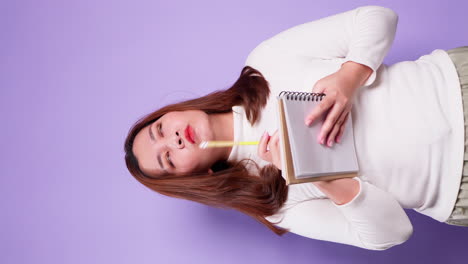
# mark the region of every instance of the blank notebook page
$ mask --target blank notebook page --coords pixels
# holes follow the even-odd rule
[[[315,176],[334,174],[341,172],[349,172],[358,171],[358,167],[354,143],[351,112],[346,123],[340,144],[335,142],[332,147],[322,145],[317,142],[317,138],[320,132],[323,123],[325,119],[326,113],[314,121],[310,127],[306,126],[304,121],[307,114],[311,113],[314,107],[320,103],[319,101],[314,101],[287,99],[283,97],[285,115],[291,148],[294,170],[297,179],[309,175],[318,174]]]

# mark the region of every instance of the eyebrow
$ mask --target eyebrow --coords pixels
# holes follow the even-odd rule
[[[167,171],[164,167],[159,153],[158,152],[157,159],[159,164],[162,169],[166,174],[167,172]],[[152,125],[150,125],[148,131],[149,129],[149,134],[151,139],[154,141],[156,141],[156,140],[153,133],[152,132]]]

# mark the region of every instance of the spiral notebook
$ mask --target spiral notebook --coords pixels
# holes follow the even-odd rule
[[[280,128],[280,145],[282,157],[282,173],[287,185],[301,183],[335,179],[349,177],[356,177],[359,170],[355,148],[351,113],[349,114],[340,143],[336,143],[331,147],[317,143],[317,137],[328,113],[324,113],[321,117],[315,120],[310,126],[306,126],[304,122],[306,117],[313,109],[326,95],[322,93],[320,94],[315,93],[282,91],[277,97]]]

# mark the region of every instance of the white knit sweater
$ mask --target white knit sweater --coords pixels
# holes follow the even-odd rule
[[[462,101],[458,76],[454,65],[445,50],[437,50],[414,61],[405,61],[388,66],[382,63],[394,39],[398,20],[397,14],[390,9],[377,6],[366,6],[294,27],[284,31],[261,43],[249,55],[246,64],[260,71],[269,83],[271,94],[260,121],[254,127],[249,123],[241,106],[234,106],[234,140],[259,140],[265,130],[271,134],[278,129],[276,97],[280,91],[310,91],[318,80],[337,71],[345,61],[352,61],[369,66],[374,71],[364,86],[359,88],[351,111],[359,169],[360,191],[354,199],[343,205],[336,205],[311,183],[291,185],[286,203],[277,214],[266,218],[271,221],[281,221],[278,226],[289,228],[291,232],[311,238],[348,244],[370,249],[380,250],[405,242],[412,233],[412,226],[403,208],[412,208],[439,221],[445,221],[450,214],[455,202],[461,178],[464,150],[464,127]],[[233,161],[249,157],[263,167],[269,163],[257,157],[257,146],[233,147],[228,160]],[[318,144],[314,137],[309,144]]]

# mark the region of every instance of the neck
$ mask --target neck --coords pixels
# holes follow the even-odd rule
[[[218,114],[211,114],[211,121],[215,140],[230,141],[234,140],[233,121],[233,115],[232,110],[231,112]],[[232,150],[232,147],[222,147],[224,148],[219,148],[220,154],[223,159],[227,160]]]

